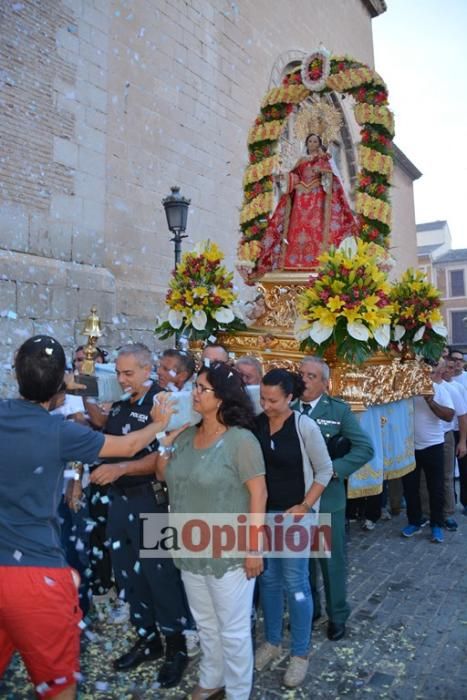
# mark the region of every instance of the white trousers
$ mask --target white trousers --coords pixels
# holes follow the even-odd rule
[[[247,580],[243,567],[225,573],[221,578],[182,571],[182,577],[190,607],[197,626],[200,639],[201,653],[199,685],[209,689],[225,686],[226,700],[248,700],[251,694],[253,671],[253,654],[251,634],[251,612],[255,579]]]

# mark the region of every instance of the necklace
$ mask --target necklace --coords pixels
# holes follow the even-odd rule
[[[197,435],[198,439],[197,442],[202,444],[209,443],[220,433],[226,431],[226,427],[223,425],[219,425],[216,430],[209,433],[202,431],[201,427]]]

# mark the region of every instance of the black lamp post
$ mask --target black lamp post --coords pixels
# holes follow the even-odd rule
[[[170,239],[174,243],[175,261],[175,266],[180,262],[181,254],[181,243],[183,238],[187,237],[185,233],[187,222],[188,211],[191,201],[180,195],[180,189],[177,185],[170,188],[172,193],[162,200],[165,211],[168,227],[174,237]]]

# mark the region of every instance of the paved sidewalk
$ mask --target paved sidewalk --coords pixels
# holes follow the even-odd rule
[[[456,533],[445,533],[445,543],[440,546],[429,542],[429,527],[410,539],[400,538],[400,530],[406,523],[404,514],[385,522],[379,522],[372,532],[363,532],[357,523],[351,523],[349,537],[349,592],[353,610],[346,638],[334,644],[326,639],[326,620],[319,621],[314,633],[310,668],[304,688],[288,691],[280,686],[286,660],[256,677],[252,700],[302,699],[331,700],[346,698],[405,700],[465,700],[467,693],[467,520],[459,511],[456,516],[460,526]],[[85,678],[79,696],[83,700],[137,700],[182,699],[189,688],[196,684],[196,662],[191,664],[181,688],[164,691],[158,689],[154,682],[158,665],[150,663],[128,674],[113,674],[110,661],[124,651],[131,636],[127,626],[98,626],[92,641],[87,641],[82,658],[82,671]],[[16,662],[7,672],[4,682],[0,682],[0,697],[17,700],[34,697],[20,663]]]

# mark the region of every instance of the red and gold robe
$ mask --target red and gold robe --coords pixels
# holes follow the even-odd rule
[[[299,160],[287,177],[287,190],[281,197],[270,219],[262,241],[262,249],[258,263],[258,275],[273,270],[311,270],[316,264],[317,257],[331,245],[337,245],[347,236],[357,234],[357,224],[348,203],[340,180],[332,171],[329,154],[320,154],[313,157],[305,157]]]

